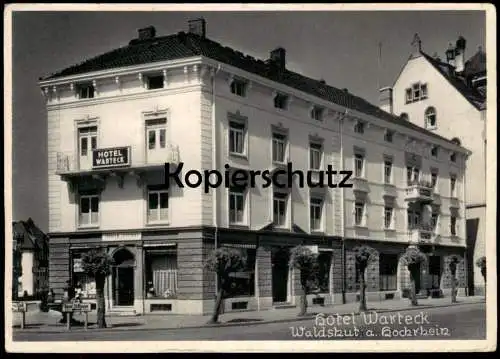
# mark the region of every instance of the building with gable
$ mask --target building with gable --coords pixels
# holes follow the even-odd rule
[[[108,311],[135,312],[209,313],[213,308],[217,284],[215,275],[204,268],[204,262],[212,249],[222,246],[239,248],[248,258],[246,271],[234,275],[232,290],[223,310],[257,310],[297,305],[300,292],[299,273],[288,265],[290,248],[302,243],[318,253],[321,273],[317,293],[309,296],[310,304],[329,304],[356,300],[359,283],[352,248],[364,242],[376,248],[380,256],[369,268],[368,298],[397,298],[408,285],[408,272],[399,259],[409,244],[420,246],[430,257],[429,263],[422,266],[416,289],[426,297],[432,289],[449,291],[451,280],[447,264],[452,255],[465,255],[465,230],[464,173],[468,150],[447,139],[393,115],[349,92],[286,69],[286,49],[276,48],[265,62],[207,39],[204,19],[189,21],[189,31],[158,37],[154,27],[143,28],[129,44],[41,79],[39,83],[47,103],[49,147],[49,212],[51,287],[60,294],[67,280],[81,283],[87,301],[95,298],[95,284],[81,272],[81,255],[94,246],[103,246],[116,261],[105,291]],[[254,188],[218,187],[205,192],[203,186],[193,188],[166,181],[165,162],[174,170],[183,163],[182,174],[192,170],[269,171],[279,179],[287,175],[287,162],[297,170],[310,171],[316,182],[331,164],[334,170],[353,170],[350,189],[300,186],[300,178],[294,177],[291,187],[265,186],[259,177]],[[466,287],[465,261],[460,262],[458,276],[462,288]],[[430,171],[439,168],[438,177]]]
[[[14,283],[13,287],[17,286],[17,297],[23,297],[25,293],[29,296],[36,296],[42,291],[47,291],[49,282],[49,257],[48,236],[36,226],[30,217],[27,221],[17,221],[12,223],[13,227],[13,236],[15,253],[14,254],[14,262],[18,261],[18,263],[14,263],[14,267],[19,268],[21,276],[12,280],[18,280]]]
[[[472,153],[467,162],[466,199],[468,262],[469,294],[482,294],[484,289],[484,281],[475,263],[477,259],[485,255],[486,219],[486,86],[487,82],[486,55],[481,47],[466,61],[466,41],[461,35],[455,43],[450,43],[442,59],[435,53],[432,57],[423,51],[420,38],[415,34],[412,52],[397,77],[392,87],[381,89],[381,106],[384,110],[399,116],[405,120],[446,138],[469,149]]]

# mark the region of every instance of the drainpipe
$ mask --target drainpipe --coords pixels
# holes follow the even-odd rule
[[[216,123],[215,104],[215,100],[216,78],[217,73],[221,70],[221,66],[222,65],[218,64],[216,69],[212,74],[212,112],[211,116],[212,124],[212,164],[216,170],[217,168],[217,129]],[[213,194],[213,223],[215,228],[214,235],[214,241],[215,249],[219,248],[218,247],[218,215],[217,198],[218,190],[219,189],[215,188]],[[217,294],[218,282],[218,276],[215,272],[215,290]]]
[[[346,267],[345,258],[346,260],[345,251],[345,228],[346,224],[345,202],[345,190],[346,189],[342,188],[341,193],[341,202],[342,224],[342,303],[345,304],[346,302],[346,284],[345,280],[346,274]],[[348,108],[346,107],[344,115],[340,118],[339,123],[340,145],[340,162],[341,170],[344,170],[344,160],[343,137],[343,123],[346,116],[348,112]]]

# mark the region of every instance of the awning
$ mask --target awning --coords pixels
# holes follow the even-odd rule
[[[254,244],[233,243],[220,243],[221,247],[238,248],[252,249],[256,249],[256,245]]]

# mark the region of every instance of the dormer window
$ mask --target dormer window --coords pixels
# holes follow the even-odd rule
[[[357,122],[354,127],[354,131],[355,133],[364,134],[365,124],[365,123],[361,121],[357,121]]]
[[[159,89],[164,88],[164,79],[163,75],[149,75],[151,76],[147,76],[147,89],[150,90]]]
[[[276,95],[274,98],[274,107],[276,108],[283,109],[287,109],[288,101],[288,96],[284,94],[276,94]]]
[[[438,153],[439,149],[438,146],[432,146],[431,151],[431,156],[436,158],[438,157]]]
[[[78,94],[78,98],[81,99],[85,99],[94,98],[94,88],[92,84],[79,84],[77,88]]]
[[[386,130],[384,136],[384,140],[387,142],[392,143],[393,141],[394,132],[390,130]]]
[[[247,84],[245,81],[236,79],[232,81],[230,87],[231,93],[236,95],[238,96],[245,97],[246,95]]]
[[[317,121],[321,121],[323,120],[323,116],[324,110],[325,109],[315,106],[311,109],[311,113],[310,114],[312,119],[316,120]]]

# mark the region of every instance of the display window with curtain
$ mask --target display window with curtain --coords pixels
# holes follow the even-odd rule
[[[145,249],[145,297],[152,299],[173,299],[177,298],[178,288],[178,276],[177,253],[177,247],[154,247],[156,248]]]

